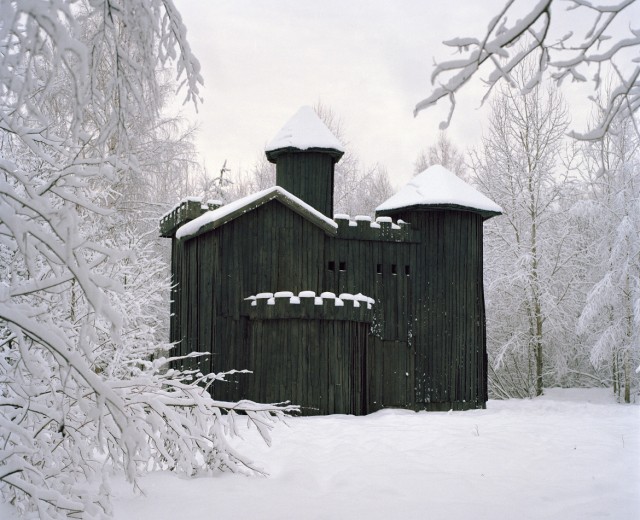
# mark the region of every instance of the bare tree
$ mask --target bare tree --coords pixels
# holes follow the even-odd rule
[[[438,63],[431,76],[432,84],[439,82],[430,95],[416,105],[415,114],[433,105],[443,98],[448,98],[451,104],[448,119],[440,124],[441,128],[447,128],[455,108],[455,96],[480,69],[489,69],[486,81],[489,88],[484,100],[495,86],[502,81],[518,86],[524,94],[539,85],[545,71],[559,83],[567,78],[581,82],[593,81],[596,90],[602,80],[601,69],[603,65],[611,65],[619,84],[613,89],[597,125],[587,133],[572,132],[572,136],[584,139],[596,139],[602,137],[615,117],[634,118],[640,106],[640,66],[637,62],[637,50],[640,46],[640,30],[632,24],[638,24],[638,16],[634,18],[635,0],[621,0],[600,4],[585,0],[539,0],[525,4],[509,0],[489,23],[486,33],[480,37],[459,36],[443,43],[458,50],[462,57]],[[536,56],[537,66],[527,77],[525,82],[516,82],[512,77],[513,71],[530,56]],[[553,23],[565,13],[559,13],[563,6],[571,13],[576,28],[561,31]],[[579,24],[582,16],[589,18],[586,29],[583,33]]]
[[[225,199],[231,201],[268,188],[276,184],[276,171],[275,164],[269,162],[266,158],[265,152],[261,152],[258,158],[249,170],[241,172],[234,178],[232,183],[228,188]]]
[[[380,165],[368,166],[363,165],[355,153],[349,149],[348,141],[344,132],[342,120],[327,106],[320,101],[313,107],[319,117],[343,145],[347,151],[336,165],[334,187],[334,213],[373,215],[377,206],[393,194],[386,169]],[[376,195],[384,197],[376,200]]]
[[[444,131],[440,131],[437,142],[429,147],[426,151],[422,151],[419,155],[414,165],[414,174],[420,173],[432,165],[438,164],[443,166],[464,180],[468,180],[468,173],[464,155],[447,136]]]

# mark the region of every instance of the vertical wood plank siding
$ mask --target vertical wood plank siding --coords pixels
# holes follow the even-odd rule
[[[415,249],[415,268],[411,272],[413,323],[412,339],[415,356],[415,407],[419,409],[438,410],[480,408],[485,406],[487,398],[485,330],[482,253],[482,217],[476,213],[450,210],[422,210],[397,213],[393,216],[409,222],[421,238],[421,245]]]
[[[209,358],[193,361],[193,366],[216,372],[247,369],[254,373],[229,375],[228,382],[212,385],[215,397],[226,400],[247,399],[266,402],[290,401],[302,405],[305,414],[347,413],[364,414],[387,406],[434,410],[484,408],[487,398],[487,366],[482,271],[482,217],[477,213],[453,210],[420,210],[397,212],[394,216],[412,224],[398,229],[383,221],[379,229],[359,220],[356,227],[339,220],[338,236],[331,236],[275,199],[215,229],[185,240],[172,242],[173,288],[171,310],[171,341],[179,341],[176,352],[183,354],[196,350],[212,353]],[[262,292],[291,291],[295,294],[305,291],[363,294],[373,297],[376,303],[366,316],[340,315],[340,308],[330,309],[330,300],[318,309],[311,300],[285,309],[277,298],[272,310],[256,312],[243,298]],[[306,175],[295,155],[279,157],[278,167],[290,184],[284,187],[325,213],[333,203],[319,187],[329,183],[324,179],[315,184],[316,175]],[[317,161],[332,172],[332,157],[318,153]]]
[[[278,156],[276,168],[276,184],[304,201],[328,217],[332,217],[333,207],[334,175],[334,164],[335,160],[332,154],[320,152],[308,152],[302,153],[297,152],[285,153]]]

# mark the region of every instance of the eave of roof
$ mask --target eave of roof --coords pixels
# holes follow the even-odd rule
[[[485,210],[456,204],[441,203],[437,204],[418,204],[396,208],[388,209],[376,210],[376,216],[387,216],[391,217],[398,214],[414,211],[424,211],[447,210],[463,211],[480,214],[484,221],[485,220],[502,214],[502,212],[497,211]]]

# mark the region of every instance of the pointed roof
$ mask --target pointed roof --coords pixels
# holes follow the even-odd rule
[[[403,187],[395,194],[376,208],[376,213],[386,214],[408,209],[437,208],[442,209],[464,209],[480,213],[486,219],[503,213],[502,209],[494,202],[441,165],[433,165],[414,177],[410,182]]]
[[[272,200],[277,200],[295,212],[330,234],[336,234],[338,226],[336,222],[332,220],[283,188],[278,186],[270,188],[234,201],[214,210],[209,211],[180,227],[176,233],[176,239],[188,239],[217,228],[244,214],[253,210]]]
[[[332,154],[337,162],[345,151],[343,146],[322,121],[311,107],[303,106],[294,114],[267,145],[265,151],[269,160],[275,159],[279,153],[295,150],[302,151],[324,151]]]

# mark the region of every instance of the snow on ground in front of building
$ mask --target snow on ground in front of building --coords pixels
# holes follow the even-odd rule
[[[487,410],[445,413],[386,410],[364,417],[340,415],[291,419],[274,430],[272,448],[266,447],[251,430],[238,445],[271,474],[268,478],[223,474],[213,478],[186,479],[164,472],[153,473],[140,481],[146,496],[135,495],[123,481],[114,485],[115,517],[120,520],[196,518],[309,519],[491,519],[617,519],[640,519],[640,406],[615,404],[609,389],[550,389],[544,397],[531,400],[490,401]]]

